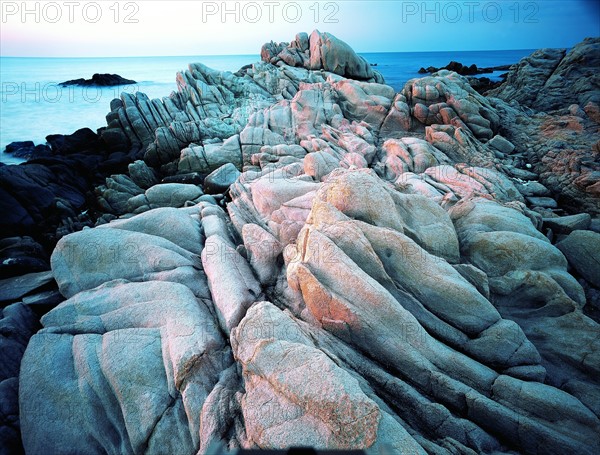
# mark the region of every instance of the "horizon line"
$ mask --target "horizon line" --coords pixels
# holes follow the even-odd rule
[[[260,53],[240,54],[205,54],[171,55],[140,55],[118,56],[30,56],[0,55],[0,58],[19,58],[42,59],[83,59],[81,58],[98,59],[129,58],[161,58],[198,57],[240,57],[261,55]],[[448,50],[407,51],[367,51],[355,52],[358,54],[386,54],[409,53],[425,53],[448,52],[489,52],[512,51],[528,51],[542,49],[545,47],[536,47],[532,48],[493,49]],[[550,49],[569,49],[569,46],[563,47],[550,47]]]

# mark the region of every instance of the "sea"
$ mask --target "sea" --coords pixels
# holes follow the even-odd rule
[[[6,163],[16,163],[24,161],[4,153],[5,147],[12,142],[30,140],[37,144],[44,144],[48,134],[69,134],[84,126],[95,130],[106,125],[105,115],[110,111],[110,101],[124,92],[144,92],[151,98],[161,98],[176,90],[176,73],[187,68],[189,63],[200,62],[217,70],[234,72],[245,65],[260,61],[260,55],[228,55],[216,56],[119,57],[115,58],[38,58],[0,57],[0,161]],[[423,77],[417,71],[422,67],[441,67],[453,60],[468,65],[475,64],[479,67],[491,67],[516,63],[534,50],[413,52],[391,53],[364,53],[360,54],[383,75],[387,84],[399,92],[407,81],[416,77]],[[129,80],[135,80],[136,84],[113,87],[60,87],[59,83],[69,80],[81,78],[89,79],[95,73],[106,73],[117,74]],[[499,71],[484,75],[496,81],[503,72]]]

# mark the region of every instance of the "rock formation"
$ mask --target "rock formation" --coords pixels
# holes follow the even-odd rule
[[[552,146],[567,140],[563,120],[577,151],[600,139],[593,107],[541,114],[513,101],[479,95],[464,77],[446,70],[408,82],[398,94],[344,43],[328,33],[298,34],[292,44],[265,44],[260,62],[232,74],[193,64],[177,75],[179,91],[160,101],[126,94],[113,102],[100,138],[107,150],[142,148],[144,156],[95,187],[97,226],[62,236],[51,254],[52,277],[65,301],[41,317],[41,330],[24,327],[19,346],[28,345],[21,362],[18,393],[21,432],[25,453],[207,453],[216,443],[228,449],[303,446],[332,449],[369,449],[376,453],[569,453],[594,454],[600,451],[600,329],[593,302],[598,289],[597,252],[599,203],[597,164]],[[11,416],[15,415],[15,380],[0,382]],[[28,298],[27,289],[20,287],[2,321],[21,310],[16,301]],[[569,175],[555,181],[550,173],[568,167]],[[589,40],[570,51],[578,55],[589,50]],[[14,435],[14,418],[0,422]],[[506,82],[513,85],[521,64]]]
[[[476,64],[472,64],[468,66],[455,61],[451,61],[450,63],[443,67],[438,68],[431,66],[425,68],[421,67],[418,72],[420,74],[433,73],[437,72],[441,70],[447,70],[455,72],[461,75],[468,76],[474,75],[481,74],[491,73],[495,71],[505,71],[510,69],[511,65],[503,65],[492,67],[487,67],[479,68]]]
[[[598,50],[600,43],[600,37],[586,39],[567,52],[566,49],[542,49],[521,60],[509,74],[506,84],[488,94],[508,101],[515,100],[521,104],[542,111],[554,110],[574,104],[578,104],[581,108],[585,108],[589,103],[596,104],[595,108],[590,105],[589,109],[594,109],[597,117],[597,107],[600,102],[600,79],[597,70],[600,65],[600,54]]]
[[[357,55],[351,47],[331,34],[314,30],[309,37],[307,33],[299,33],[291,43],[276,43],[272,42],[265,44],[261,50],[262,61],[273,64],[283,63],[292,67],[303,67],[310,70],[322,70],[334,73],[349,78],[363,80],[371,80],[377,82],[383,82],[382,76],[371,68],[367,61],[362,57]]]
[[[116,74],[101,74],[95,73],[91,79],[87,79],[81,78],[67,81],[59,84],[61,86],[70,86],[74,85],[83,86],[114,86],[136,84],[136,81],[127,79],[120,76]]]

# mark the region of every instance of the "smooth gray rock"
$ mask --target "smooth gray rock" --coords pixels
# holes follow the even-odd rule
[[[43,318],[44,329],[32,338],[23,361],[20,380],[20,404],[24,446],[27,453],[79,451],[83,452],[158,453],[178,451],[193,453],[198,444],[198,424],[195,416],[200,413],[204,400],[217,381],[219,373],[229,365],[226,346],[207,308],[198,302],[190,290],[181,284],[162,282],[129,283],[119,280],[79,294],[66,301]],[[202,359],[197,358],[200,352],[205,354]]]
[[[197,276],[196,268],[200,268],[200,258],[191,252],[164,238],[149,234],[107,227],[100,229],[90,229],[78,232],[62,238],[58,243],[51,257],[52,270],[61,292],[67,299],[82,291],[91,289],[113,279],[123,278],[132,281],[145,281],[149,279],[184,282],[197,292],[201,292],[201,278]],[[191,280],[197,280],[199,284],[193,284]]]
[[[527,201],[533,206],[535,206],[545,208],[557,208],[558,204],[555,199],[554,199],[550,197],[541,197],[529,196],[528,198],[527,196]]]
[[[500,135],[496,135],[487,143],[497,150],[505,154],[510,154],[514,151],[515,147],[512,143],[502,136]]]
[[[202,263],[207,276],[212,297],[216,307],[221,328],[227,335],[237,325],[253,302],[257,300],[261,293],[261,288],[253,273],[251,268],[244,258],[226,241],[220,235],[212,235],[207,238],[202,255]]]
[[[148,201],[151,205],[172,207],[180,207],[187,201],[193,201],[198,198],[203,194],[202,190],[197,186],[188,184],[166,183],[164,184],[154,185],[146,191],[145,195]]]
[[[554,233],[561,234],[568,234],[575,230],[585,230],[590,227],[591,217],[589,214],[583,213],[581,214],[551,218],[543,218],[544,227],[552,229]]]
[[[227,163],[214,171],[207,176],[204,181],[204,191],[209,194],[226,192],[239,176],[241,172],[231,163]]]
[[[592,231],[575,230],[569,234],[567,238],[556,245],[567,258],[569,262],[579,274],[596,287],[600,288],[600,234]]]
[[[550,192],[545,186],[538,182],[532,181],[528,181],[530,182],[520,183],[518,182],[514,185],[523,196],[549,196]]]
[[[117,229],[134,232],[138,232],[156,236],[169,240],[175,244],[195,254],[199,255],[202,251],[204,239],[200,231],[200,227],[199,222],[183,211],[178,209],[165,207],[152,210],[131,218],[115,220],[106,224],[97,227],[101,229]]]

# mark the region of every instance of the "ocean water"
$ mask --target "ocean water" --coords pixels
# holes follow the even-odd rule
[[[167,96],[176,89],[176,72],[187,68],[188,63],[201,62],[214,69],[234,72],[243,66],[260,60],[259,55],[230,55],[222,56],[137,57],[133,58],[30,58],[0,57],[0,162],[20,162],[4,153],[5,146],[14,141],[33,140],[36,144],[45,142],[45,137],[50,134],[69,134],[82,127],[88,127],[94,130],[106,125],[105,116],[109,111],[110,101],[124,91],[131,93],[142,91],[152,98]],[[516,63],[523,57],[530,54],[533,50],[509,50],[499,51],[384,53],[361,53],[384,77],[387,83],[398,92],[408,80],[418,76],[419,67],[443,66],[453,60],[469,65],[474,63],[480,67],[495,66]],[[80,78],[89,79],[95,73],[116,73],[127,79],[135,80],[137,84],[115,87],[58,87],[59,82]],[[497,79],[502,71],[485,76]]]

